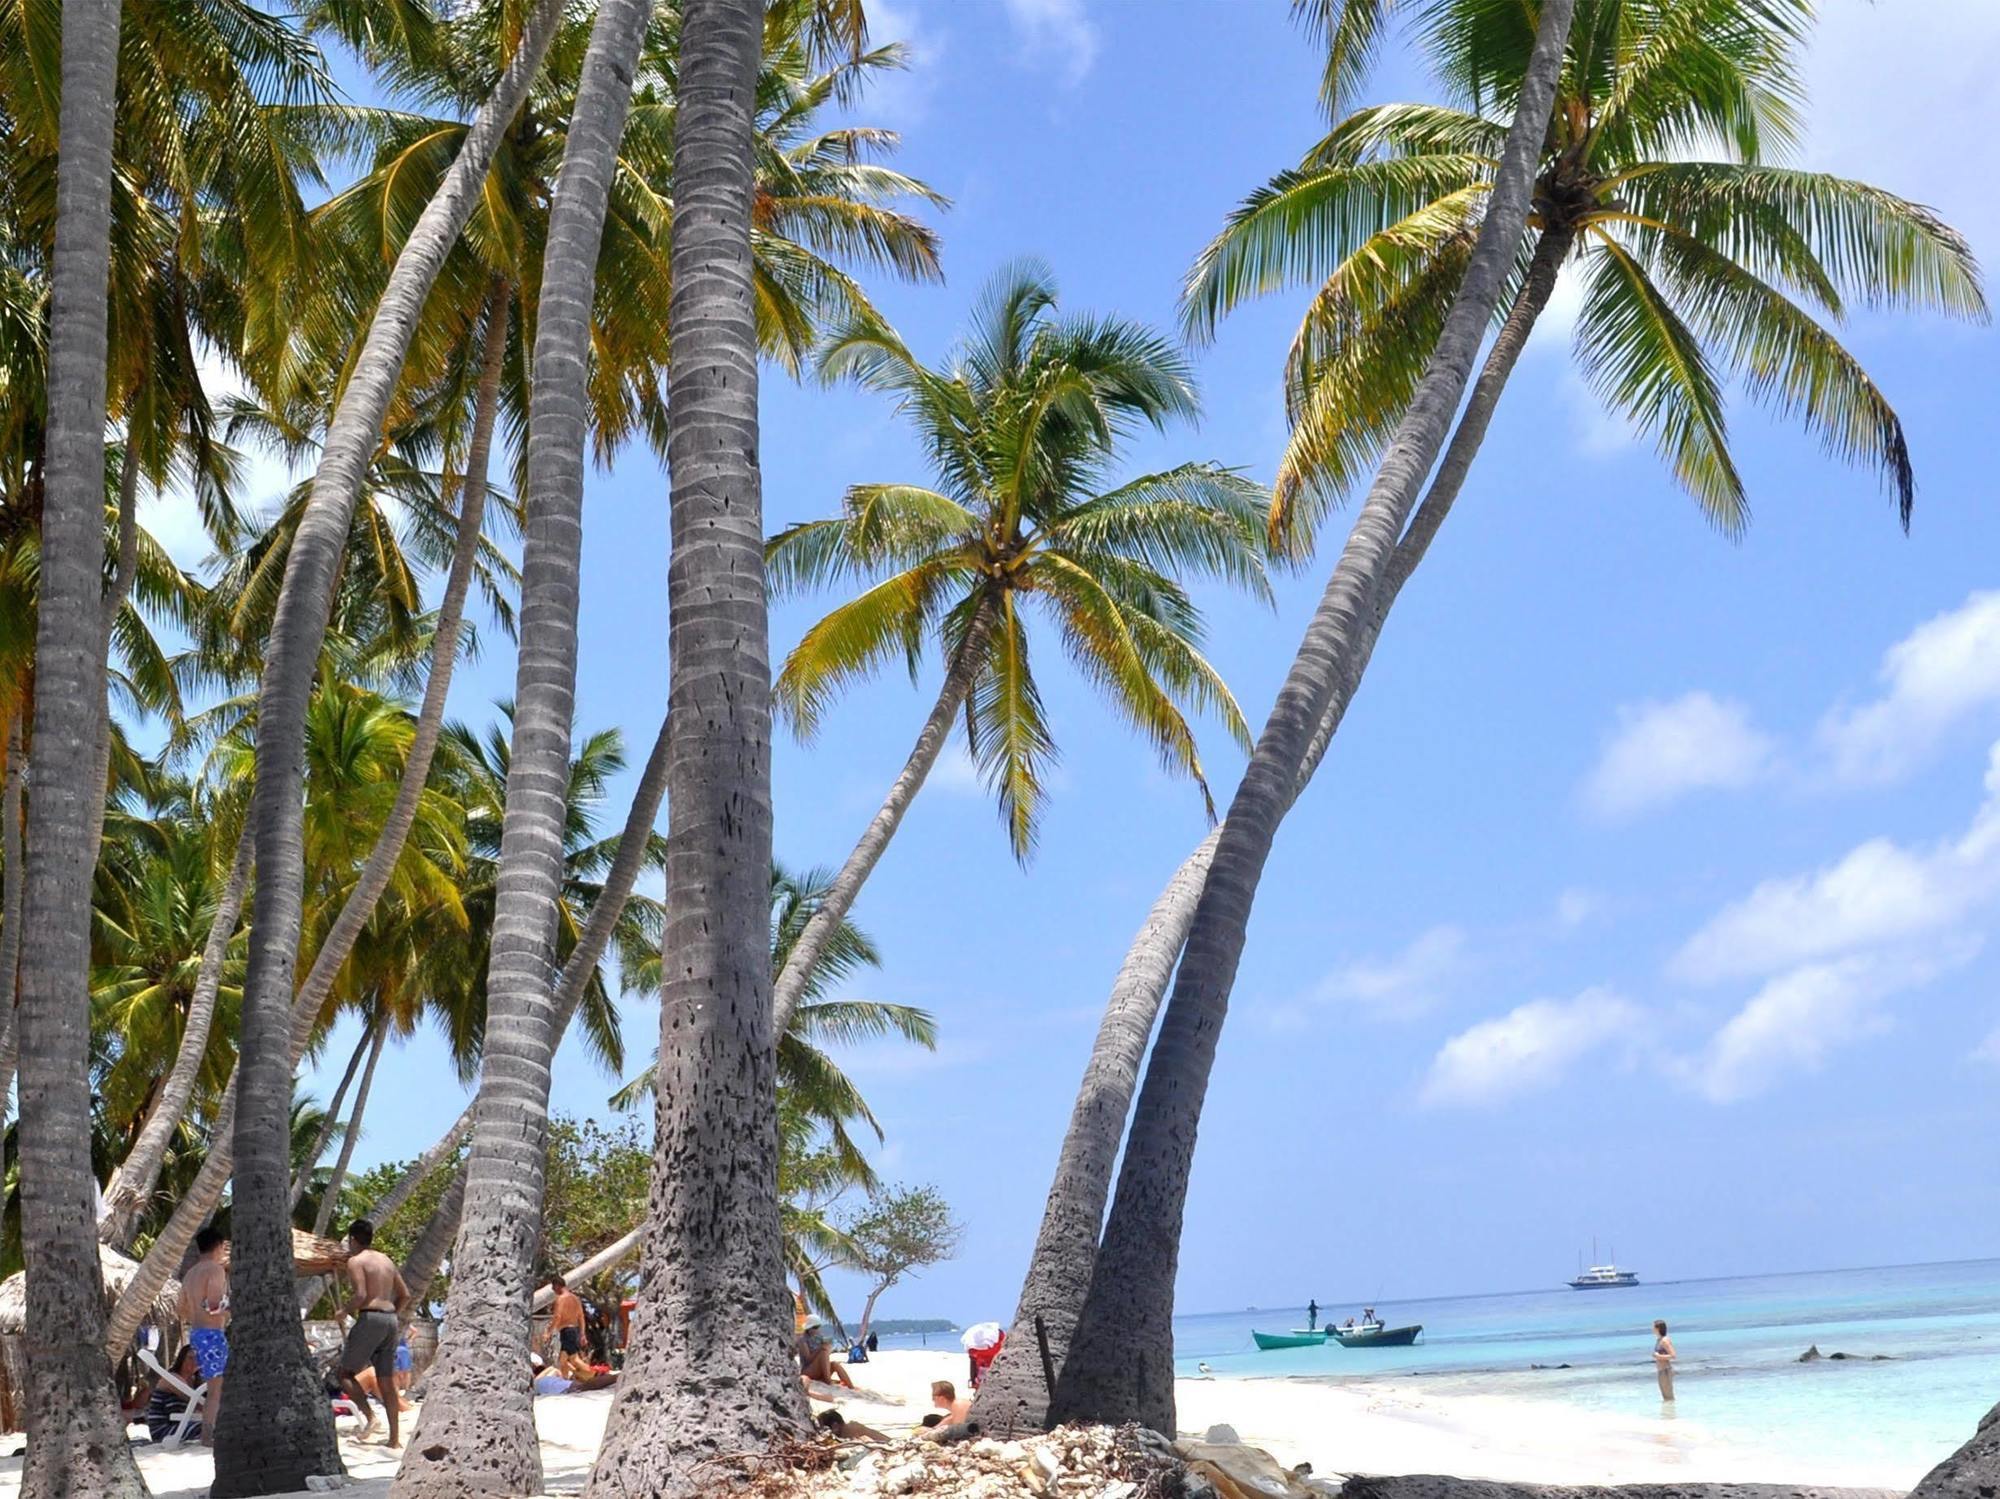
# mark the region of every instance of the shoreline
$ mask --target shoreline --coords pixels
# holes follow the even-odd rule
[[[1306,1374],[1176,1379],[1180,1434],[1198,1437],[1212,1425],[1226,1425],[1288,1467],[1310,1461],[1317,1476],[1443,1474],[1455,1477],[1562,1485],[1724,1482],[1766,1482],[1818,1487],[1908,1491],[1929,1465],[1910,1471],[1860,1464],[1804,1463],[1718,1435],[1696,1419],[1613,1415],[1534,1396],[1428,1391],[1412,1380],[1330,1382]],[[932,1379],[964,1380],[966,1360],[954,1350],[885,1350],[852,1370],[858,1391],[815,1389],[814,1411],[832,1406],[896,1439],[906,1437],[929,1409]],[[575,1495],[587,1479],[615,1391],[537,1398],[535,1405],[548,1496]],[[168,1450],[143,1444],[134,1450],[157,1499],[201,1499],[213,1478],[206,1449]],[[343,1436],[340,1446],[353,1481],[341,1491],[362,1499],[385,1495],[399,1455]],[[0,1497],[19,1493],[22,1459],[0,1459]]]

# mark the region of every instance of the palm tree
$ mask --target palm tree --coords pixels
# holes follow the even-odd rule
[[[787,660],[774,687],[779,707],[808,735],[834,693],[899,654],[914,664],[927,636],[936,635],[945,666],[943,685],[908,760],[803,935],[775,990],[776,1023],[782,1031],[818,958],[928,775],[961,708],[975,757],[997,794],[1017,857],[1032,848],[1045,766],[1055,750],[1028,658],[1025,605],[1038,602],[1055,621],[1071,659],[1156,746],[1166,764],[1206,786],[1184,705],[1214,708],[1247,747],[1247,733],[1232,695],[1198,650],[1199,616],[1175,574],[1208,573],[1267,597],[1259,524],[1269,495],[1247,479],[1211,463],[1190,463],[1113,485],[1120,442],[1135,427],[1193,415],[1196,401],[1183,357],[1162,337],[1119,318],[1056,317],[1056,290],[1046,270],[1023,264],[998,274],[980,301],[971,337],[944,368],[926,368],[879,320],[858,321],[836,337],[821,358],[828,375],[850,372],[899,398],[932,456],[941,488],[874,483],[849,490],[841,518],[792,526],[770,541],[766,555],[775,588],[821,585],[858,576],[878,582],[811,628]]]
[[[423,1467],[399,1470],[397,1488],[403,1494],[465,1492],[475,1484],[472,1473],[437,1457],[480,1454],[479,1488],[527,1492],[541,1488],[540,1454],[529,1396],[517,1374],[529,1341],[528,1293],[546,1162],[553,931],[547,915],[559,889],[576,654],[589,313],[613,167],[648,9],[643,0],[613,0],[599,12],[578,92],[549,226],[549,254],[536,335],[535,387],[529,415],[528,478],[514,745],[509,767],[487,992],[488,1028],[464,1192],[467,1209],[446,1317],[448,1341],[412,1447],[428,1453]]]
[[[256,786],[252,807],[257,877],[238,1073],[233,1232],[238,1249],[232,1279],[232,1328],[245,1370],[232,1389],[231,1417],[218,1430],[216,1498],[301,1487],[307,1474],[338,1471],[331,1418],[308,1362],[296,1310],[289,1241],[289,1172],[283,1138],[292,1071],[318,1003],[311,994],[294,995],[293,976],[303,897],[302,791],[305,718],[349,520],[428,291],[477,200],[494,148],[525,94],[559,21],[563,0],[539,0],[513,60],[477,117],[442,186],[408,236],[331,420],[314,491],[292,547],[266,656],[258,720]]]
[[[1259,876],[1345,659],[1445,438],[1524,232],[1538,147],[1546,134],[1575,0],[1549,0],[1542,7],[1486,214],[1430,359],[1399,424],[1222,827],[1136,1113],[1117,1190],[1091,1281],[1051,1402],[1050,1418],[1135,1420],[1171,1432],[1174,1414],[1170,1318],[1186,1179],[1204,1091]]]
[[[587,1491],[594,1496],[693,1493],[705,1487],[698,1464],[722,1454],[761,1449],[782,1431],[802,1429],[807,1414],[787,1354],[777,1170],[775,1059],[765,908],[771,860],[769,664],[757,412],[757,335],[753,309],[754,101],[763,14],[762,0],[685,0],[681,38],[671,259],[669,437],[671,488],[668,922],[663,946],[672,956],[661,994],[661,1090],[641,1306],[631,1352]]]
[[[1743,482],[1728,450],[1723,391],[1730,375],[1778,415],[1797,418],[1839,458],[1879,466],[1907,524],[1915,488],[1902,424],[1876,384],[1816,317],[1840,319],[1850,301],[1984,316],[1985,300],[1967,243],[1928,210],[1869,185],[1776,164],[1796,137],[1797,57],[1813,14],[1809,0],[1697,0],[1669,7],[1584,0],[1536,176],[1531,246],[1495,319],[1531,330],[1561,272],[1583,285],[1574,347],[1586,378],[1613,412],[1654,438],[1675,478],[1729,535],[1748,521]],[[1287,398],[1294,423],[1269,519],[1274,538],[1303,549],[1327,511],[1377,459],[1425,363],[1491,184],[1505,125],[1474,104],[1517,90],[1534,33],[1528,12],[1479,0],[1425,0],[1419,22],[1455,104],[1387,104],[1354,111],[1292,169],[1249,196],[1193,267],[1183,303],[1190,332],[1205,337],[1241,301],[1299,279],[1319,283],[1287,358]],[[1721,146],[1727,160],[1690,159]]]
[[[40,601],[36,638],[37,685],[33,713],[33,796],[28,805],[27,846],[36,851],[24,883],[22,921],[39,935],[23,947],[19,973],[22,1241],[28,1272],[26,1320],[29,1446],[23,1491],[36,1496],[84,1493],[138,1497],[145,1492],[112,1405],[109,1366],[102,1353],[103,1293],[91,1207],[88,974],[92,835],[103,788],[97,762],[104,722],[103,511],[107,322],[119,0],[85,0],[63,7],[59,168],[48,363],[47,473],[42,500]]]

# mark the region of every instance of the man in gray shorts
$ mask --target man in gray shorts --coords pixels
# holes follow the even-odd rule
[[[373,1368],[388,1420],[387,1446],[400,1446],[398,1403],[394,1395],[395,1360],[402,1314],[410,1294],[394,1262],[372,1247],[373,1227],[367,1219],[356,1219],[348,1231],[349,1257],[344,1271],[353,1294],[354,1314],[336,1371],[342,1390],[354,1401],[368,1423],[362,1437],[373,1431],[374,1415],[369,1397],[356,1378],[364,1368]]]

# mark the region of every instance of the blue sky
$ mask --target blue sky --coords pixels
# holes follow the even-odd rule
[[[2000,335],[1922,318],[1858,316],[1846,333],[1907,422],[1922,489],[1909,538],[1876,483],[1740,404],[1733,426],[1756,517],[1740,543],[1714,534],[1646,447],[1595,408],[1568,360],[1561,297],[1507,394],[1463,500],[1392,620],[1353,713],[1270,860],[1207,1103],[1179,1267],[1183,1311],[1551,1285],[1596,1235],[1649,1279],[1983,1255],[1995,1252],[2000,1006],[1984,932],[2000,896],[2000,539],[1987,441]],[[1206,828],[1196,792],[1175,781],[1044,651],[1063,761],[1036,858],[1023,872],[962,759],[941,766],[855,912],[887,957],[854,991],[932,1009],[943,1037],[935,1055],[874,1046],[845,1057],[883,1120],[885,1175],[940,1185],[968,1225],[961,1255],[887,1297],[885,1315],[1007,1316],[1108,979],[1160,884]],[[877,37],[909,40],[914,66],[859,111],[906,134],[900,164],[946,192],[944,288],[881,288],[880,301],[920,352],[941,353],[987,274],[1021,253],[1050,262],[1070,304],[1171,324],[1184,269],[1230,206],[1313,138],[1315,61],[1278,0],[1157,4],[1103,0],[902,0],[872,7]],[[1825,1],[1807,159],[1932,204],[2000,260],[1987,140],[2000,91],[2000,10],[1984,0]],[[589,484],[579,728],[618,724],[641,756],[665,702],[666,485],[648,456],[633,452]],[[936,685],[885,677],[836,709],[811,747],[781,742],[776,769],[779,854],[796,866],[839,861],[906,751]],[[766,508],[772,526],[830,513],[847,483],[927,477],[882,400],[767,378],[764,400]],[[1268,478],[1283,434],[1277,379],[1297,292],[1239,313],[1198,356],[1205,420],[1134,446],[1133,468],[1212,457]],[[1212,656],[1260,723],[1330,562],[1331,548],[1268,609],[1205,591]],[[463,1102],[436,1040],[425,1035],[385,1058],[359,1160],[406,1156],[430,1142]],[[512,687],[512,658],[495,648],[454,682],[455,711],[476,718]],[[556,1109],[601,1116],[613,1082],[570,1046],[558,1070]],[[1225,799],[1242,759],[1212,723],[1203,750]],[[1370,94],[1421,96],[1422,73],[1393,57]],[[626,1032],[635,1064],[651,1051],[656,1011],[631,999]],[[774,611],[773,648],[786,649],[815,615],[810,601]]]

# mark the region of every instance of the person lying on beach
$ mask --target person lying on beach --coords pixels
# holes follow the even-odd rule
[[[886,1444],[891,1440],[886,1434],[860,1423],[845,1419],[838,1410],[829,1409],[818,1414],[815,1423],[838,1439]]]
[[[855,1388],[852,1379],[844,1367],[833,1362],[831,1343],[819,1332],[823,1324],[819,1317],[810,1317],[806,1322],[795,1343],[794,1351],[799,1363],[801,1378],[810,1391],[811,1383],[832,1384],[837,1383],[851,1390]]]
[[[365,1393],[387,1406],[387,1400],[381,1392],[380,1382],[374,1369],[370,1366],[355,1376],[355,1381]],[[399,1372],[392,1384],[398,1410],[404,1413],[415,1408],[403,1395],[404,1380]]]
[[[574,1378],[550,1368],[536,1355],[530,1354],[531,1386],[535,1395],[558,1395],[609,1388],[616,1383],[617,1375],[614,1371],[590,1369]]]

